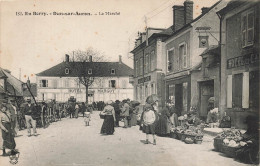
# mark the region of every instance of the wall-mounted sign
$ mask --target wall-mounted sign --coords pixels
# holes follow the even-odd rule
[[[236,68],[238,67],[247,65],[257,63],[259,60],[259,54],[249,54],[247,55],[241,56],[233,58],[227,60],[227,69]]]
[[[81,89],[69,89],[69,91],[68,89],[69,93],[82,93]]]
[[[151,81],[151,76],[146,76],[146,77],[138,79],[138,84],[146,82]]]
[[[98,89],[98,91],[97,89],[98,93],[115,93],[115,90],[113,89]]]
[[[208,48],[209,46],[208,40],[209,36],[199,36],[199,48]]]

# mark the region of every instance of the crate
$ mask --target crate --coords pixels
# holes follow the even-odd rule
[[[219,152],[222,152],[223,143],[223,139],[221,138],[214,138],[214,149]]]
[[[239,150],[239,147],[231,147],[224,145],[222,147],[222,152],[227,156],[233,158],[235,158],[237,155],[236,151]]]

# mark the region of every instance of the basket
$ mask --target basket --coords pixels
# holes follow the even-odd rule
[[[195,138],[194,143],[197,144],[201,144],[203,140],[201,139],[199,139]]]
[[[223,143],[223,139],[221,138],[214,138],[214,149],[219,152],[222,152]]]
[[[105,117],[105,115],[103,114],[99,114],[100,118],[100,119],[104,119]]]
[[[171,138],[177,139],[178,136],[176,132],[171,132],[170,135]]]
[[[181,137],[181,141],[183,141],[184,142],[186,138],[186,134],[182,134]]]
[[[229,157],[234,158],[237,156],[236,151],[240,148],[238,147],[231,147],[224,145],[223,144],[222,151],[225,155]]]
[[[183,133],[180,133],[176,132],[177,138],[179,140],[181,140],[182,134]]]

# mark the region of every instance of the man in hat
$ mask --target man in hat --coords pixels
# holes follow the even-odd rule
[[[33,119],[32,115],[36,112],[36,109],[34,105],[32,103],[31,105],[31,100],[29,99],[27,99],[27,103],[24,108],[24,109],[26,124],[28,132],[28,137],[32,136],[31,135],[31,124],[33,128],[33,135],[36,136],[37,136],[36,125],[36,121],[37,120]]]
[[[123,100],[124,105],[123,106],[121,111],[122,113],[123,118],[124,116],[124,127],[122,128],[127,128],[128,127],[128,123],[129,119],[128,120],[129,115],[129,111],[130,107],[127,100]]]

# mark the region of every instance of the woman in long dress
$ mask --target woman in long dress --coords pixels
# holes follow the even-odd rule
[[[115,115],[115,111],[113,106],[112,105],[112,101],[110,101],[112,100],[108,101],[107,106],[105,106],[103,111],[100,114],[104,115],[104,120],[103,124],[101,128],[101,132],[99,133],[103,134],[112,135],[114,132],[114,127],[115,127],[114,125],[116,121]]]
[[[15,134],[14,130],[11,126],[11,116],[10,111],[7,110],[7,108],[6,103],[2,103],[1,107],[0,118],[0,126],[2,134],[3,144],[3,156],[7,156],[7,154],[5,150],[7,147],[7,149],[11,149],[11,155],[14,155],[18,152],[15,150],[16,144],[14,138]]]

